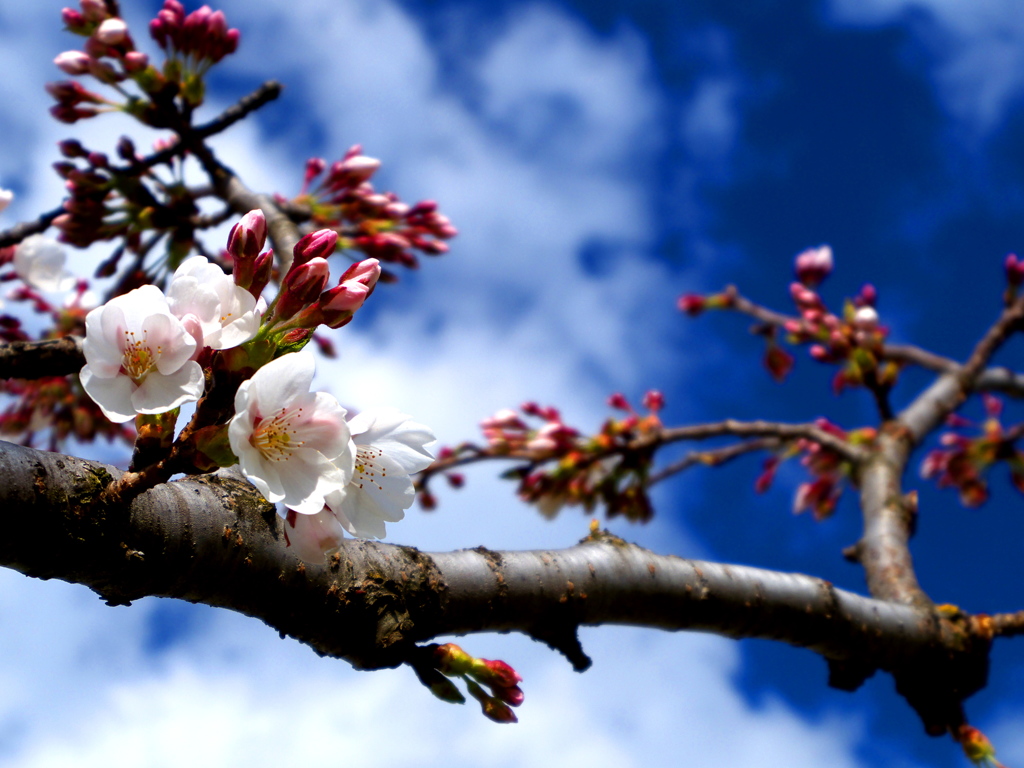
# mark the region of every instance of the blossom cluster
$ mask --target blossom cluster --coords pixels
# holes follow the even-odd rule
[[[448,248],[446,241],[456,235],[457,231],[448,218],[439,212],[434,201],[423,201],[411,206],[403,202],[392,192],[378,193],[369,181],[380,167],[380,161],[362,154],[362,146],[354,145],[341,159],[328,166],[324,159],[314,158],[307,161],[303,185],[299,195],[290,202],[308,208],[313,222],[321,226],[333,228],[339,233],[338,247],[345,250],[355,250],[384,262],[412,268],[419,265],[414,250],[431,256],[446,253]]]
[[[271,276],[273,253],[265,250],[267,231],[265,218],[258,209],[244,216],[229,234],[227,249],[235,268],[231,276],[201,255],[189,258],[178,267],[165,290],[145,284],[90,311],[85,317],[84,366],[80,376],[82,386],[110,421],[120,424],[134,417],[167,413],[203,395],[207,380],[238,383],[228,423],[219,423],[220,411],[199,404],[194,422],[205,424],[189,436],[197,453],[218,466],[237,461],[244,475],[268,501],[280,505],[287,543],[302,560],[318,562],[341,542],[343,531],[362,537],[384,537],[387,523],[400,520],[415,497],[411,477],[434,460],[426,446],[435,439],[430,430],[391,408],[350,417],[332,394],[311,391],[315,365],[310,350],[295,351],[319,323],[334,327],[346,324],[372,290],[380,271],[374,258],[350,266],[334,289],[325,287],[330,274],[325,257],[333,250],[337,233],[323,229],[303,237],[294,249],[292,265],[269,308],[260,297]]]
[[[978,507],[988,499],[989,489],[985,474],[992,466],[1001,461],[1008,465],[1011,483],[1024,494],[1024,452],[1016,446],[1024,431],[1024,423],[1005,427],[1000,420],[1003,404],[1000,399],[988,393],[983,393],[982,397],[987,417],[980,426],[958,414],[951,414],[945,422],[950,429],[939,437],[941,447],[934,449],[927,454],[921,465],[921,476],[926,479],[934,478],[940,488],[951,487],[958,489],[961,503],[968,507]],[[970,437],[960,431],[970,429],[976,434]]]

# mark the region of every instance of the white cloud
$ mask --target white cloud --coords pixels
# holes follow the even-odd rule
[[[830,0],[828,8],[832,20],[838,23],[869,26],[907,24],[915,38],[931,58],[934,83],[942,102],[955,118],[982,137],[995,131],[1013,103],[1019,101],[1024,84],[1024,17],[1016,0],[974,0],[967,2],[952,0]]]
[[[480,101],[472,105],[440,87],[437,54],[419,26],[393,2],[314,0],[301,3],[226,3],[228,22],[243,27],[243,47],[231,66],[238,82],[277,76],[305,96],[303,107],[268,135],[254,122],[216,140],[217,151],[257,189],[288,192],[297,188],[304,158],[292,145],[316,133],[335,157],[356,140],[386,163],[381,179],[408,199],[435,196],[462,231],[450,256],[425,265],[413,290],[381,288],[372,300],[380,306],[373,324],[355,322],[338,337],[341,360],[320,370],[320,380],[353,407],[392,404],[433,425],[446,443],[472,436],[478,418],[527,398],[559,404],[575,424],[597,426],[608,391],[649,387],[648,374],[668,360],[685,367],[691,353],[663,346],[664,329],[680,320],[671,305],[676,292],[664,267],[643,257],[657,230],[642,172],[658,159],[662,105],[642,39],[626,28],[601,39],[567,16],[540,3],[509,17],[471,62]],[[477,654],[505,658],[525,673],[527,698],[518,727],[499,728],[471,710],[437,703],[403,670],[360,675],[238,615],[210,611],[166,653],[144,650],[158,601],[110,610],[84,589],[0,575],[1,613],[20,617],[0,634],[0,760],[11,766],[293,765],[335,759],[350,765],[641,765],[675,763],[683,751],[688,765],[849,766],[859,734],[859,723],[831,717],[809,722],[778,701],[753,707],[733,688],[737,646],[720,639],[610,628],[587,631],[585,642],[597,664],[581,677],[547,649],[522,638],[497,636],[464,641]],[[473,473],[466,490],[443,494],[441,509],[390,526],[394,539],[434,550],[482,544],[497,548],[565,547],[585,534],[587,518],[570,509],[551,525],[517,503],[487,466]],[[735,130],[731,85],[718,74],[698,89],[686,127],[696,145],[710,143],[723,155]],[[87,121],[72,129],[27,118],[23,178],[49,180],[50,141],[74,133],[97,145],[115,141],[108,121]],[[660,519],[647,527],[614,529],[659,551],[701,555],[683,530]],[[53,180],[34,183],[21,212],[45,208],[60,196]],[[579,255],[592,243],[607,245],[612,255],[595,269],[584,265]],[[18,91],[27,116],[48,106],[37,90]],[[25,62],[38,53],[26,45]]]

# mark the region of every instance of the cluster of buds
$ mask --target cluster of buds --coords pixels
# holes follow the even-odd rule
[[[518,721],[511,708],[521,705],[525,696],[518,684],[522,681],[521,676],[508,664],[499,660],[489,660],[471,656],[456,644],[448,643],[443,645],[432,644],[419,650],[422,655],[412,664],[419,678],[438,698],[453,703],[465,703],[465,698],[449,678],[462,678],[470,695],[480,703],[484,715],[496,723],[514,723]]]
[[[59,142],[59,147],[66,160],[54,164],[54,168],[64,180],[68,197],[63,204],[64,212],[54,220],[62,241],[83,248],[97,241],[123,238],[128,251],[140,253],[143,232],[168,233],[168,265],[174,269],[194,246],[194,230],[190,222],[198,212],[194,199],[183,185],[175,183],[147,185],[142,174],[112,165],[106,154],[88,150],[74,139]],[[119,249],[97,268],[97,276],[105,277],[113,274],[125,249]],[[137,160],[135,146],[129,139],[122,139],[117,146],[118,157],[130,162]]]
[[[997,462],[1004,461],[1009,465],[1011,483],[1024,494],[1024,452],[1015,446],[1024,431],[1024,423],[1005,428],[1001,422],[1002,400],[985,392],[982,396],[987,417],[981,427],[955,413],[947,417],[947,425],[952,429],[939,437],[942,447],[931,450],[922,463],[921,474],[924,479],[935,478],[939,487],[956,487],[959,493],[961,502],[966,507],[978,507],[987,500],[989,492],[984,473]],[[967,428],[979,432],[976,436],[970,437],[953,430]]]
[[[799,281],[791,284],[790,292],[800,316],[782,324],[791,344],[809,344],[809,354],[815,361],[842,366],[833,379],[833,389],[837,394],[847,387],[866,386],[888,390],[895,384],[899,369],[895,362],[882,360],[883,344],[889,330],[880,324],[876,308],[877,293],[872,285],[866,284],[855,298],[846,302],[841,317],[829,312],[817,292],[807,283]],[[804,280],[812,281],[818,273],[811,271],[804,274]]]
[[[963,723],[954,733],[954,737],[961,746],[965,755],[973,764],[982,768],[1007,768],[998,761],[995,756],[996,752],[989,739],[978,729]]]
[[[646,521],[652,516],[652,508],[645,489],[653,459],[654,445],[652,440],[663,427],[657,413],[665,402],[660,392],[650,391],[642,400],[648,414],[638,414],[622,394],[614,394],[609,399],[609,406],[625,412],[623,418],[609,418],[595,435],[585,438],[576,429],[565,425],[557,409],[526,402],[521,408],[522,416],[509,409],[500,411],[481,423],[490,455],[527,459],[527,463],[510,469],[504,476],[519,481],[518,494],[524,501],[535,503],[544,516],[552,517],[566,505],[582,505],[588,512],[601,502],[610,518],[620,514],[631,520]],[[531,426],[526,417],[543,422],[540,426]]]
[[[181,3],[176,0],[165,0],[161,10],[149,25],[150,36],[166,51],[169,58],[182,58],[194,62],[197,66],[214,64],[237,50],[240,34],[237,29],[229,29],[222,11],[214,11],[207,5],[187,15]]]
[[[64,140],[58,145],[66,160],[55,164],[55,169],[65,181],[65,188],[70,195],[63,205],[65,212],[54,220],[54,224],[61,232],[60,240],[84,248],[97,241],[130,236],[129,244],[137,246],[139,241],[138,230],[132,237],[130,231],[133,214],[139,214],[117,191],[117,181],[109,170],[110,164],[106,155],[98,152],[89,152],[77,140]],[[83,160],[85,167],[81,167],[74,160]]]
[[[790,443],[779,452],[768,457],[764,462],[761,473],[755,481],[755,490],[759,493],[765,492],[771,485],[782,462],[796,456],[801,456],[800,463],[812,478],[799,485],[794,497],[793,510],[796,515],[810,510],[815,520],[820,521],[829,517],[833,514],[850,475],[851,467],[838,453],[812,440],[801,438]],[[877,431],[873,428],[865,428],[848,432],[821,417],[814,423],[819,429],[839,439],[854,445],[867,445],[877,437]]]
[[[324,160],[317,158],[307,161],[303,187],[298,196],[290,202],[309,208],[313,223],[336,230],[340,236],[339,247],[345,250],[358,250],[368,257],[414,269],[418,264],[414,250],[429,255],[438,255],[448,252],[447,240],[455,236],[457,231],[448,218],[439,212],[434,201],[422,201],[412,206],[402,202],[393,192],[381,193],[374,190],[370,180],[380,166],[380,161],[363,155],[361,147],[357,145],[349,149],[343,158],[328,167]]]
[[[91,76],[104,85],[115,86],[121,95],[126,96],[121,84],[132,80],[147,98],[128,97],[122,102],[109,100],[71,81],[49,84],[48,90],[58,103],[50,111],[59,120],[70,123],[93,116],[102,111],[123,110],[155,128],[175,125],[177,116],[172,100],[180,95],[189,110],[202,103],[205,89],[202,77],[210,65],[236,50],[239,38],[238,29],[228,29],[224,15],[205,6],[187,16],[178,0],[166,0],[162,9],[150,24],[151,35],[165,50],[167,57],[161,71],[151,65],[146,54],[137,50],[125,22],[110,14],[103,0],[80,0],[80,10],[65,8],[61,15],[68,30],[87,39],[82,50],[66,51],[57,56],[54,62],[64,73],[73,76]]]
[[[372,292],[381,274],[379,262],[372,258],[352,264],[342,275],[336,286],[329,288],[330,268],[327,259],[336,249],[338,235],[334,230],[322,229],[305,235],[294,247],[291,267],[282,279],[280,292],[268,311],[266,323],[268,332],[276,335],[288,334],[286,344],[308,337],[319,324],[335,329],[346,325]],[[263,264],[253,262],[255,286],[268,279],[271,261],[268,257]],[[247,247],[252,251],[254,242]]]
[[[236,29],[229,29],[222,11],[212,11],[210,7],[205,5],[186,16],[183,6],[176,0],[165,0],[163,7],[149,25],[151,37],[165,50],[166,58],[162,74],[167,81],[180,84],[181,94],[189,106],[194,107],[202,103],[204,96],[204,85],[202,77],[210,66],[236,51],[241,33]]]

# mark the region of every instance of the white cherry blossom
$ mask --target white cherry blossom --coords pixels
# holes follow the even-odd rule
[[[167,291],[167,298],[172,313],[184,322],[191,332],[195,332],[199,345],[219,349],[228,349],[239,345],[253,338],[259,329],[260,318],[256,300],[247,290],[238,286],[218,265],[210,263],[204,256],[194,256],[184,261],[175,272]]]
[[[303,351],[281,356],[256,371],[252,378],[241,385],[235,397],[235,415],[229,425],[229,441],[246,477],[272,503],[279,502],[301,514],[317,514],[323,509],[326,494],[343,491],[352,477],[355,450],[345,418],[346,412],[334,397],[326,393],[309,391],[315,368],[313,352]]]
[[[88,313],[83,351],[87,362],[80,375],[83,387],[110,420],[118,423],[130,420],[137,414],[162,413],[199,398],[203,392],[204,380],[201,367],[191,359],[196,349],[196,342],[179,320],[170,313],[164,294],[156,286],[146,285],[115,298]]]
[[[327,504],[347,531],[356,536],[381,538],[386,535],[386,522],[396,522],[404,518],[405,510],[414,502],[415,494],[410,475],[423,469],[433,461],[433,455],[424,447],[436,439],[431,430],[392,407],[373,411],[365,411],[353,417],[348,423],[356,449],[355,470],[351,481],[343,493],[337,492],[328,495]]]
[[[8,207],[14,198],[14,193],[11,191],[0,187],[0,211],[2,211]]]
[[[57,241],[39,234],[35,234],[25,238],[15,249],[13,259],[13,267],[18,276],[28,284],[40,291],[52,292],[65,291],[71,288],[77,279],[64,268],[66,261],[66,255],[63,248]]]

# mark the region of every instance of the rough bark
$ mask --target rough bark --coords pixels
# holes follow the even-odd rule
[[[575,636],[578,625],[610,623],[712,632],[734,638],[755,637],[778,640],[816,651],[829,661],[833,686],[851,689],[877,668],[893,672],[898,682],[928,672],[927,704],[941,707],[941,720],[956,719],[961,699],[985,683],[989,640],[967,617],[855,595],[814,577],[658,555],[600,531],[561,551],[499,552],[481,548],[436,554],[372,541],[351,540],[322,566],[303,565],[287,551],[276,512],[245,481],[230,471],[163,484],[137,497],[128,509],[97,504],[102,489],[120,474],[113,467],[0,442],[0,469],[6,481],[0,491],[8,531],[0,540],[0,564],[39,578],[56,578],[88,585],[112,604],[123,604],[152,594],[232,609],[261,619],[280,632],[305,642],[320,654],[343,657],[364,669],[394,666],[407,660],[412,645],[441,635],[520,630],[562,651],[579,670],[589,663]]]

